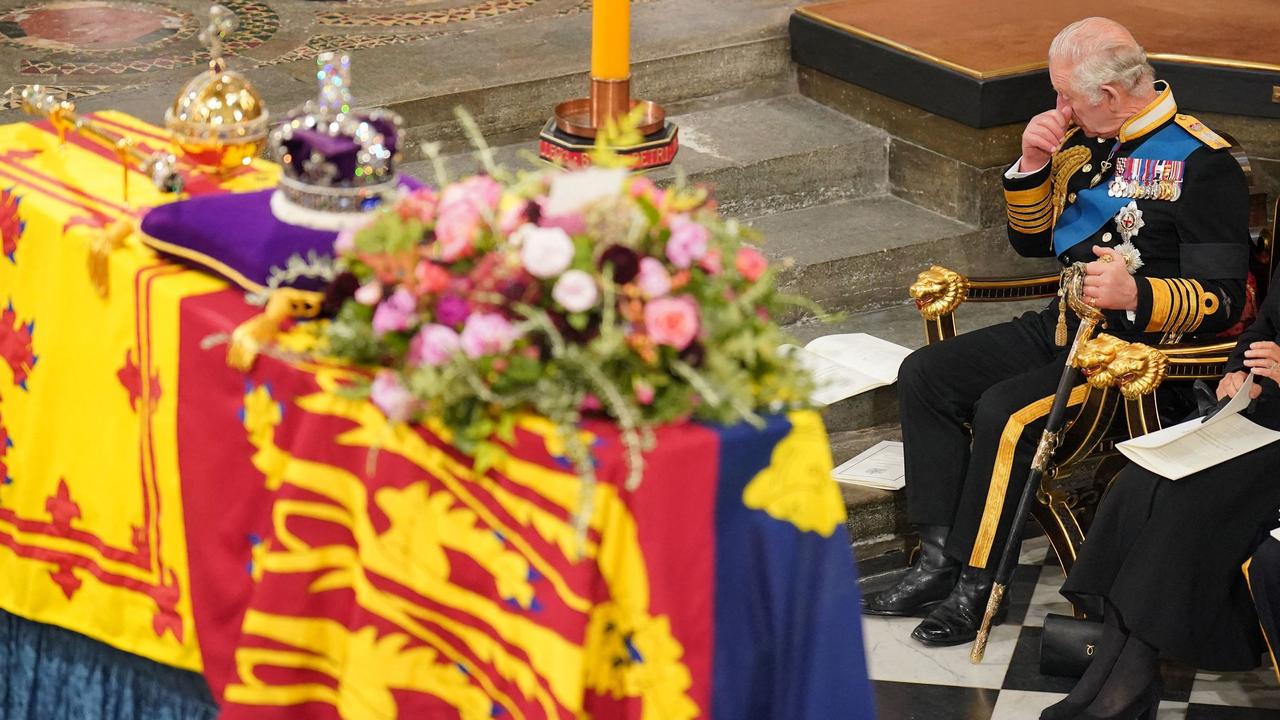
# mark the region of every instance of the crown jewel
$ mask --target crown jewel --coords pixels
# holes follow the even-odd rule
[[[282,165],[283,173],[272,203],[277,216],[288,222],[327,229],[339,229],[363,222],[361,215],[394,198],[398,191],[396,166],[401,118],[385,108],[354,112],[351,107],[350,62],[348,55],[324,53],[317,60],[318,96],[293,111],[282,125],[271,133],[270,143],[275,159]]]

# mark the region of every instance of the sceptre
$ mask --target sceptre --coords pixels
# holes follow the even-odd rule
[[[148,155],[136,146],[131,139],[121,134],[105,128],[91,119],[76,113],[75,105],[69,101],[59,101],[41,85],[32,85],[22,89],[21,102],[23,110],[29,114],[47,118],[57,131],[60,140],[65,139],[66,131],[71,130],[97,141],[115,151],[124,169],[123,193],[126,203],[128,195],[128,170],[131,164],[150,179],[161,192],[179,193],[184,185],[182,177],[176,170],[176,159],[172,154],[161,151]]]

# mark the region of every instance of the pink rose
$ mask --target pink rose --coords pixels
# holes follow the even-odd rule
[[[558,228],[571,235],[585,233],[586,225],[585,220],[581,213],[575,212],[570,212],[556,215],[549,215],[545,214],[539,217],[538,225],[545,228]]]
[[[388,332],[408,329],[413,323],[416,313],[416,300],[406,289],[401,288],[377,306],[372,321],[372,326],[375,334],[378,338]]]
[[[764,273],[768,265],[767,259],[760,251],[749,247],[740,247],[736,253],[735,266],[738,272],[747,280],[754,282]]]
[[[402,383],[399,377],[394,371],[383,369],[377,373],[370,389],[370,399],[392,422],[403,422],[411,417],[416,408],[416,401],[409,389]]]
[[[436,224],[435,231],[439,256],[445,262],[450,263],[470,255],[474,250],[474,240],[482,219],[478,210],[468,204],[457,203],[452,205],[443,206]]]
[[[438,194],[431,188],[424,187],[413,191],[400,199],[395,206],[396,213],[405,221],[415,219],[428,226],[434,219],[439,200]]]
[[[633,390],[637,401],[642,405],[651,405],[655,397],[655,390],[651,384],[645,381],[637,379],[633,379]]]
[[[675,298],[660,298],[647,303],[644,312],[645,332],[654,343],[672,347],[678,350],[684,350],[695,338],[699,329],[699,317],[696,305],[692,299],[686,296]]]
[[[501,198],[502,186],[492,178],[486,175],[475,175],[448,186],[444,190],[440,199],[441,212],[450,207],[460,205],[467,205],[476,210],[493,210],[497,208]]]
[[[661,204],[663,199],[664,193],[652,180],[644,176],[638,176],[633,178],[628,189],[630,196],[635,199],[644,198],[648,200],[653,205],[657,206]]]
[[[671,289],[671,278],[664,264],[655,257],[645,257],[640,260],[639,271],[636,281],[642,292],[650,299],[666,295]]]
[[[363,305],[372,306],[378,303],[382,297],[382,287],[380,282],[374,280],[359,287],[354,294],[356,301]]]
[[[517,202],[511,202],[501,213],[499,219],[499,232],[505,236],[509,236],[516,232],[522,225],[528,222],[528,214],[529,202],[524,199]]]
[[[447,362],[452,354],[460,348],[460,337],[456,331],[446,326],[438,324],[430,324],[421,328],[411,341],[409,352],[409,362],[413,365],[427,365],[433,367],[437,367]]]
[[[474,251],[475,237],[482,223],[496,208],[501,198],[502,186],[489,176],[477,175],[444,188],[440,198],[435,230],[440,258],[446,262],[452,262],[471,255]]]
[[[552,298],[569,312],[580,312],[585,311],[595,306],[599,298],[599,292],[595,280],[586,272],[579,270],[568,270],[561,275],[552,290]]]
[[[419,262],[414,271],[416,283],[415,290],[421,295],[438,293],[447,287],[450,279],[449,273],[443,268],[438,265],[426,260]]]
[[[474,313],[468,317],[460,339],[463,352],[470,358],[477,358],[487,355],[502,353],[508,350],[516,339],[516,330],[510,322],[500,315],[493,313]]]
[[[562,228],[541,228],[527,224],[516,236],[520,243],[520,256],[523,267],[533,276],[545,279],[557,276],[564,272],[573,261],[575,249],[572,239]]]
[[[709,233],[706,228],[690,220],[687,215],[676,215],[671,218],[671,234],[665,249],[667,258],[678,268],[687,268],[695,261],[700,259],[706,254],[709,237]]]
[[[717,247],[708,251],[699,261],[699,266],[706,272],[713,275],[718,274],[722,271],[721,252]]]

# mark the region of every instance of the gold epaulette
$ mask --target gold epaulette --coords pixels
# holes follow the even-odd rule
[[[1211,149],[1219,150],[1232,146],[1227,140],[1209,128],[1196,118],[1190,115],[1178,114],[1174,118],[1176,123]]]
[[[1147,281],[1152,291],[1152,305],[1145,331],[1152,333],[1158,332],[1171,337],[1194,331],[1198,328],[1206,317],[1215,313],[1219,306],[1219,300],[1214,293],[1206,291],[1198,281],[1180,278],[1160,278],[1148,277]]]

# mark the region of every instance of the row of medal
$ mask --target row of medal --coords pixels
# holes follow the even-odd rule
[[[1185,162],[1172,160],[1129,158],[1118,158],[1116,162],[1116,170],[1108,188],[1108,196],[1115,197],[1154,200],[1176,201],[1180,196]]]

